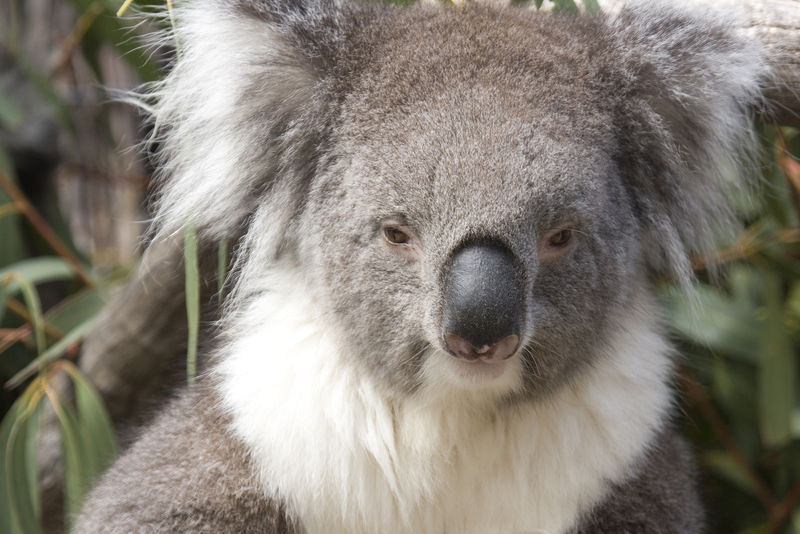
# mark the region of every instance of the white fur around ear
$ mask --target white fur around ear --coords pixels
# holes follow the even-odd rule
[[[177,54],[171,72],[146,99],[145,108],[151,111],[154,130],[150,141],[156,150],[160,177],[164,183],[156,202],[155,229],[159,235],[174,233],[190,221],[211,239],[233,234],[253,209],[259,195],[279,171],[282,146],[292,137],[293,119],[312,97],[316,76],[307,58],[287,41],[278,24],[215,2],[202,2],[176,8],[173,36]]]

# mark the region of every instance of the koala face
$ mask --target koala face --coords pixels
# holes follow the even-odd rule
[[[364,146],[348,163],[324,178],[313,192],[304,227],[311,237],[303,254],[318,267],[320,284],[347,333],[367,366],[387,383],[411,392],[421,384],[427,359],[448,360],[441,364],[452,366],[452,379],[469,386],[488,387],[502,368],[507,385],[516,392],[537,393],[589,358],[642,281],[634,215],[619,181],[619,172],[605,154],[561,147],[565,160],[555,159],[536,165],[523,150],[523,142],[535,142],[546,150],[553,143],[507,124],[498,125],[503,151],[487,154],[492,148],[468,139],[457,139],[451,148],[437,146],[436,137],[447,138],[451,124],[426,127],[432,151],[408,158],[383,160],[380,147]],[[496,362],[459,356],[447,337],[454,332],[476,348],[491,346],[512,335],[519,339]],[[463,333],[447,324],[450,318],[468,314]],[[481,340],[471,341],[469,331],[489,328]],[[328,193],[331,187],[343,193],[332,198]],[[444,162],[439,148],[449,153]],[[481,130],[480,122],[468,126]],[[492,254],[503,256],[493,263]],[[463,259],[471,252],[475,259]]]
[[[300,224],[300,264],[315,266],[313,278],[331,306],[331,316],[345,330],[355,357],[391,390],[407,393],[444,383],[457,388],[487,389],[512,397],[537,395],[569,377],[573,371],[588,363],[644,282],[638,226],[618,161],[611,104],[596,102],[609,98],[593,64],[572,72],[553,72],[548,57],[567,44],[551,39],[551,48],[523,53],[513,42],[518,31],[514,19],[497,23],[512,30],[489,38],[479,30],[486,25],[476,13],[455,38],[444,39],[434,20],[412,22],[424,36],[378,46],[373,61],[365,67],[342,105],[340,126],[331,149],[331,165],[315,177]],[[493,64],[490,73],[473,75],[457,64],[478,56]],[[409,54],[409,42],[433,55]],[[563,94],[564,102],[541,96],[550,92]],[[568,80],[582,85],[569,91]]]

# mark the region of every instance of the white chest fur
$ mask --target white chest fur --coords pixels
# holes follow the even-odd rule
[[[400,533],[515,534],[564,534],[584,512],[601,498],[611,482],[623,479],[661,426],[671,401],[667,380],[670,369],[669,347],[652,329],[652,314],[642,309],[624,329],[608,354],[576,381],[540,403],[499,410],[490,402],[458,401],[455,394],[392,401],[341,357],[343,348],[304,293],[295,286],[261,297],[240,320],[242,334],[218,369],[225,407],[232,414],[234,429],[254,454],[266,491],[281,496],[302,521],[307,533],[388,534]]]

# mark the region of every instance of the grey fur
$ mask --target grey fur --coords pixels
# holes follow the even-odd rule
[[[502,241],[518,258],[525,287],[524,388],[502,401],[499,411],[521,403],[541,402],[595,364],[642,294],[650,293],[653,280],[668,274],[685,283],[691,278],[690,255],[712,251],[715,230],[731,222],[725,194],[739,183],[732,155],[749,149],[749,108],[758,104],[763,67],[758,46],[738,36],[728,23],[659,6],[625,9],[619,16],[563,17],[511,8],[416,6],[401,9],[385,5],[303,0],[205,0],[179,10],[175,38],[182,49],[171,75],[153,94],[151,104],[165,183],[158,204],[157,235],[164,237],[192,219],[205,239],[244,235],[237,253],[236,287],[223,322],[219,354],[241,334],[240,313],[269,288],[264,275],[275,266],[300,274],[324,308],[319,312],[343,334],[352,366],[365,370],[386,394],[401,398],[416,394],[428,351],[441,349],[442,281],[452,252],[471,239]],[[207,400],[199,414],[187,402],[203,394],[195,391],[176,402],[106,476],[91,497],[79,523],[78,532],[131,532],[146,524],[155,531],[248,530],[283,532],[280,506],[260,497],[245,453],[226,430],[223,416]],[[655,534],[701,530],[684,452],[667,431],[628,484],[617,485],[604,504],[589,516],[579,533],[628,532]],[[229,58],[213,56],[217,35],[203,36],[193,21],[202,11],[264,39],[238,43]],[[381,224],[390,219],[414,229],[420,250],[411,258],[394,255],[381,239]],[[562,224],[574,229],[576,240],[568,252],[550,261],[539,258],[544,233]],[[631,502],[651,512],[639,523],[626,523]],[[203,105],[219,97],[214,79],[230,84],[217,107]],[[221,530],[217,521],[233,512],[236,521]],[[187,490],[189,481],[199,480],[197,495]],[[159,468],[176,470],[167,478],[153,471]]]
[[[687,445],[668,430],[656,440],[650,453],[630,479],[623,483],[616,485],[607,498],[584,518],[581,525],[573,534],[628,534],[651,533],[683,533],[700,532],[705,519],[694,486],[694,471],[691,457]]]
[[[100,534],[191,533],[295,534],[296,528],[278,503],[264,499],[246,451],[228,434],[226,417],[215,409],[216,395],[209,387],[200,387],[178,398],[157,418],[147,431],[105,474],[83,509],[74,531]]]

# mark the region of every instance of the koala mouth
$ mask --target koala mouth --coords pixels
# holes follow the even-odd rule
[[[519,337],[514,334],[506,336],[498,342],[491,344],[484,344],[480,347],[476,347],[471,343],[455,334],[448,332],[445,336],[446,344],[453,355],[469,363],[481,362],[489,364],[499,363],[511,357],[516,350],[519,344]]]
[[[445,360],[445,367],[447,371],[456,382],[470,389],[477,387],[481,389],[488,387],[492,389],[498,388],[502,390],[509,389],[503,386],[503,382],[511,382],[507,385],[512,388],[518,374],[515,370],[520,359],[512,356],[505,358],[478,357],[473,359],[455,358],[449,355]]]

